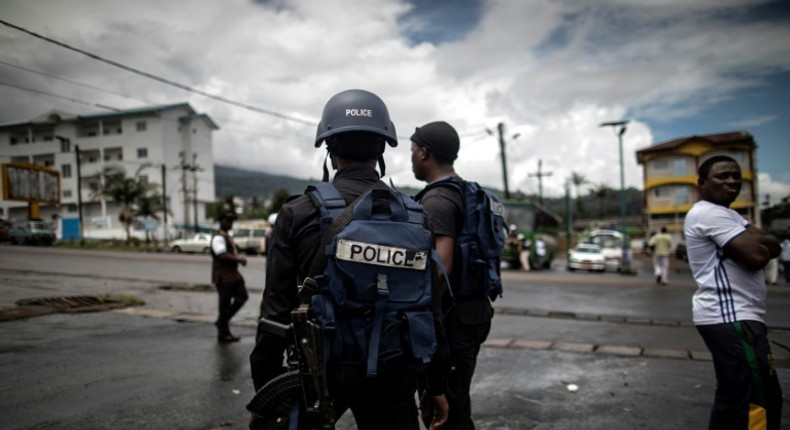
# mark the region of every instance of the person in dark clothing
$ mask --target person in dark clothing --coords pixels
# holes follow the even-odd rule
[[[455,295],[454,304],[445,301],[445,327],[450,353],[450,370],[448,376],[447,398],[449,404],[448,429],[474,429],[471,413],[470,387],[481,345],[487,337],[490,330],[493,309],[487,296],[467,297]],[[429,214],[429,226],[436,237],[436,249],[449,276],[451,286],[460,284],[460,270],[452,271],[455,267],[471,263],[462,261],[460,253],[455,252],[456,238],[461,231],[465,221],[465,208],[462,197],[456,188],[449,186],[437,186],[424,193],[419,200]],[[462,180],[455,171],[453,165],[460,147],[459,137],[454,128],[445,122],[432,122],[416,129],[411,138],[412,166],[415,177],[430,184],[452,177]]]
[[[397,138],[385,104],[377,95],[362,90],[349,90],[337,94],[328,101],[317,131],[316,148],[326,141],[328,155],[336,172],[333,183],[348,205],[381,180],[375,169],[377,160],[384,175],[383,153],[386,145],[397,146]],[[290,323],[290,312],[298,306],[297,290],[299,283],[308,276],[320,242],[319,211],[307,194],[291,199],[281,208],[275,223],[267,262],[266,285],[260,307],[260,317],[286,324]],[[331,363],[327,373],[330,377],[329,383],[338,417],[347,409],[352,409],[358,429],[418,430],[419,425],[414,397],[420,375],[408,369],[382,369],[376,377],[367,377],[364,363]],[[252,377],[256,391],[282,372],[286,340],[268,334],[259,328],[255,347],[250,357]],[[441,412],[431,428],[439,428],[446,418],[447,404],[444,393],[446,383],[447,347],[441,323],[440,295],[435,293],[434,317],[438,346],[427,374],[431,399]],[[288,428],[289,416],[267,417],[266,422],[253,414],[250,428]],[[324,180],[328,179],[328,170],[324,166]],[[304,419],[300,419],[299,428],[305,428]]]
[[[231,333],[229,325],[231,319],[240,309],[248,299],[244,278],[238,270],[238,264],[246,266],[247,259],[237,255],[237,250],[234,241],[228,233],[232,228],[235,215],[229,212],[223,212],[218,216],[219,230],[215,231],[211,239],[212,271],[212,282],[216,287],[219,299],[218,304],[218,318],[215,324],[218,331],[218,342],[226,343],[239,341],[241,339]]]

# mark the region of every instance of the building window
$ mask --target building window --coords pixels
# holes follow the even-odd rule
[[[669,167],[668,160],[664,159],[660,159],[658,160],[654,160],[653,163],[653,168],[657,170],[664,170],[668,168]]]
[[[71,144],[70,140],[66,139],[61,139],[60,142],[60,147],[61,153],[66,153],[71,152]]]
[[[62,197],[64,198],[68,198],[72,197],[72,191],[69,189],[64,189],[62,192]]]
[[[667,188],[665,187],[657,187],[659,188],[654,188],[654,197],[658,198],[665,197],[668,195]]]
[[[146,175],[139,175],[138,177],[138,181],[140,185],[144,185],[144,186],[148,184],[148,176]]]
[[[63,164],[62,166],[61,164],[61,169],[62,177],[65,178],[70,178],[71,176],[71,165],[69,164]]]
[[[686,176],[688,172],[687,164],[687,160],[683,158],[675,158],[672,163],[673,173],[674,176]]]
[[[11,145],[15,145],[19,143],[18,139],[15,137],[10,137],[10,143]]]
[[[138,148],[137,151],[137,158],[139,159],[148,157],[147,148]]]
[[[680,205],[689,203],[689,189],[686,187],[679,187],[675,189],[675,203]]]
[[[139,132],[146,131],[147,127],[147,123],[144,121],[140,121],[136,123],[136,130]]]

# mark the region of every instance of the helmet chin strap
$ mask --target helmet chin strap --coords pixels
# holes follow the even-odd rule
[[[383,177],[385,176],[385,164],[383,156],[383,153],[379,155],[378,159],[378,163],[380,170],[380,176]]]
[[[323,175],[322,182],[329,182],[329,172],[327,166],[327,158],[330,158],[330,151],[328,147],[327,146],[327,151],[324,162],[323,163]],[[335,159],[331,159],[333,170],[336,170],[336,164],[334,160]]]

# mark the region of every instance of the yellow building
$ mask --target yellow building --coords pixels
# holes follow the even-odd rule
[[[686,213],[699,198],[697,190],[697,168],[705,160],[716,155],[727,155],[736,160],[742,168],[743,185],[739,198],[730,206],[751,221],[759,225],[759,206],[756,201],[757,191],[756,177],[757,173],[756,145],[752,136],[744,131],[678,138],[651,146],[636,152],[638,163],[644,166],[644,211],[648,232],[655,232],[665,226],[676,239],[675,243],[682,241],[683,222]]]

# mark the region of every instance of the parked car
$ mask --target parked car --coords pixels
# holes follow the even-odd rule
[[[9,239],[12,244],[22,244],[31,245],[40,244],[50,246],[56,241],[56,235],[54,230],[48,222],[40,221],[32,221],[27,220],[23,221],[14,221],[11,226],[8,232]]]
[[[604,272],[606,268],[605,258],[601,248],[598,245],[585,243],[580,243],[568,254],[567,267],[569,271],[582,270],[587,270],[591,271]]]
[[[208,254],[210,251],[210,243],[212,235],[208,233],[196,233],[193,237],[189,238],[174,240],[170,242],[170,248],[172,252],[177,253],[183,252],[200,253]]]
[[[259,255],[266,254],[267,248],[267,233],[268,229],[264,228],[250,228],[244,227],[233,230],[233,235],[234,241],[238,250],[247,254],[254,255]]]

